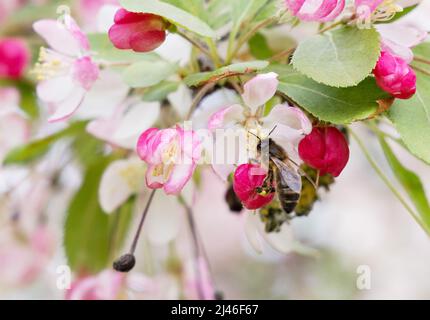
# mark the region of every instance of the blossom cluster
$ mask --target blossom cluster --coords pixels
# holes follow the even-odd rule
[[[428,34],[430,26],[408,20],[418,3],[389,0],[294,0],[270,1],[255,10],[244,10],[245,17],[234,18],[236,12],[225,3],[226,11],[213,9],[206,1],[198,1],[197,13],[183,5],[151,0],[133,1],[99,0],[80,0],[74,17],[67,11],[61,17],[32,21],[32,42],[13,34],[17,27],[11,18],[25,3],[43,7],[44,1],[13,1],[0,5],[0,26],[5,25],[5,37],[0,33],[0,169],[0,213],[7,212],[5,232],[0,231],[0,283],[29,284],[47,269],[54,256],[55,245],[63,238],[68,262],[73,270],[73,281],[63,296],[68,299],[177,298],[214,299],[217,295],[209,263],[193,217],[193,206],[199,195],[203,172],[210,172],[225,185],[227,206],[242,217],[244,232],[254,250],[262,254],[267,244],[279,252],[288,253],[304,247],[293,235],[294,220],[310,213],[316,201],[325,199],[325,193],[336,179],[342,179],[351,157],[350,139],[355,138],[367,157],[368,153],[354,132],[352,122],[361,122],[373,131],[393,164],[385,139],[392,136],[378,128],[386,117],[398,128],[403,146],[428,163],[426,127],[408,131],[418,121],[417,100],[425,99],[416,92],[428,88]],[[127,273],[139,262],[137,244],[142,231],[149,243],[172,248],[173,240],[181,241],[181,219],[188,222],[194,251],[177,263],[175,253],[164,272],[151,277],[141,272]],[[63,205],[65,225],[62,238],[52,228],[58,201]],[[137,231],[129,251],[118,260],[113,259],[124,247],[131,224]],[[296,42],[280,47],[275,35],[280,30]],[[134,224],[133,212],[143,210],[140,222]]]

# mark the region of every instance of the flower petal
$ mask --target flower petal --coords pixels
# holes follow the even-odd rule
[[[192,116],[193,128],[196,129],[208,128],[208,122],[211,116],[215,113],[222,109],[226,106],[231,106],[240,103],[240,99],[234,90],[226,89],[219,89],[205,97],[195,111]]]
[[[266,240],[268,244],[278,251],[285,254],[289,253],[293,251],[295,246],[294,237],[292,229],[290,225],[284,223],[281,228],[280,232],[275,232],[267,233],[262,231],[264,239]]]
[[[276,93],[279,82],[277,78],[279,76],[275,73],[271,72],[266,74],[261,74],[255,77],[249,81],[244,85],[244,92],[242,96],[244,102],[251,110],[254,115],[258,107],[262,106],[272,98]]]
[[[170,176],[168,180],[164,186],[164,190],[167,194],[172,195],[176,195],[180,193],[184,187],[186,183],[190,180],[193,174],[197,164],[192,164],[181,164],[175,165]]]
[[[62,101],[66,99],[70,95],[72,90],[75,88],[75,84],[71,76],[60,76],[62,77],[57,77],[47,80],[40,82],[37,86],[37,95],[42,101],[47,102],[57,103]]]
[[[66,55],[73,56],[78,56],[81,51],[81,44],[76,38],[71,31],[67,29],[65,25],[56,20],[39,20],[33,24],[34,30],[42,37],[43,37],[50,47],[56,51]]]
[[[76,86],[71,95],[63,101],[55,105],[55,111],[53,115],[47,120],[50,122],[54,122],[64,120],[70,117],[79,107],[82,103],[85,97],[86,90],[78,86]]]
[[[298,108],[289,106],[286,104],[282,104],[274,107],[268,116],[262,119],[264,129],[269,132],[273,130],[272,137],[277,143],[289,142],[296,145],[302,137],[312,131],[312,124],[305,114]]]
[[[99,191],[99,201],[102,208],[106,213],[112,213],[122,205],[127,199],[141,188],[144,180],[144,165],[137,159],[128,159],[124,160],[119,160],[110,164],[103,174],[100,184]]]
[[[428,35],[427,31],[420,30],[416,28],[403,25],[396,23],[390,24],[382,24],[376,25],[377,31],[381,34],[384,50],[388,50],[392,54],[402,58],[409,63],[413,60],[413,53],[411,49],[416,46],[425,41]]]
[[[155,174],[155,171],[159,169],[156,165],[150,165],[147,170],[145,177],[146,184],[148,188],[153,189],[158,189],[163,187],[165,182],[165,179],[163,174]]]
[[[139,138],[140,133],[150,128],[157,120],[160,114],[160,102],[148,103],[141,102],[132,106],[119,122],[118,127],[113,136],[113,141],[119,146],[130,149],[134,149]]]
[[[244,108],[240,105],[236,104],[222,109],[212,115],[208,121],[208,130],[214,130],[220,128],[226,128],[231,127],[240,122],[244,120],[244,114],[243,116]]]
[[[258,230],[258,225],[259,223],[258,218],[256,214],[250,212],[246,212],[245,215],[245,222],[244,226],[245,230],[245,234],[249,242],[253,248],[257,253],[262,254],[263,252],[263,248],[262,239]]]

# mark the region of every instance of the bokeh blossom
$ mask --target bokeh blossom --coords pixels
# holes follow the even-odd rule
[[[320,1],[308,0],[285,0],[287,8],[291,11],[293,15],[304,21],[314,21],[325,22],[333,20],[337,18],[342,12],[345,7],[345,0],[324,0]]]
[[[39,62],[36,66],[34,72],[40,82],[37,87],[37,92],[38,96],[43,102],[47,103],[52,112],[49,121],[58,121],[67,119],[76,111],[83,102],[87,93],[93,86],[99,76],[99,67],[92,59],[89,53],[90,47],[89,42],[86,36],[79,28],[76,23],[71,17],[67,16],[63,24],[55,20],[40,20],[34,24],[34,30],[42,37],[43,37],[50,47],[49,49],[41,48]]]
[[[22,39],[14,38],[9,38],[5,39],[0,39],[0,78],[18,79],[22,77],[30,61],[30,52],[27,45]]]

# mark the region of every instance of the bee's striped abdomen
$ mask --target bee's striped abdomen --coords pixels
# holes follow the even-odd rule
[[[278,173],[277,182],[277,190],[278,198],[280,202],[282,208],[286,213],[290,213],[293,212],[296,207],[298,203],[300,198],[300,194],[293,191],[289,186],[284,184],[281,178]]]

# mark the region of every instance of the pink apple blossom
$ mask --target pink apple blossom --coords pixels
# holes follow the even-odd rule
[[[290,158],[298,160],[297,147],[298,142],[307,134],[311,132],[312,126],[309,120],[306,116],[300,109],[285,104],[281,104],[274,106],[268,115],[264,116],[264,106],[276,93],[278,85],[277,74],[273,73],[261,74],[248,81],[244,86],[244,92],[242,95],[243,105],[237,104],[223,108],[212,115],[208,122],[208,128],[214,132],[218,129],[222,129],[225,136],[232,135],[239,136],[247,143],[239,144],[227,145],[227,152],[240,155],[235,163],[213,163],[213,169],[223,178],[234,170],[234,165],[239,165],[244,163],[248,163],[251,158],[255,159],[256,155],[256,149],[258,142],[254,135],[256,135],[262,138],[275,128],[270,137],[278,144],[283,147],[288,154]],[[218,153],[224,150],[217,150]]]
[[[39,226],[33,231],[27,234],[19,230],[14,226],[10,226],[7,230],[3,228],[0,238],[0,283],[14,286],[31,284],[45,269],[53,253],[55,241],[52,231],[45,226]]]
[[[397,13],[402,12],[404,8],[417,4],[421,0],[354,0],[355,12],[357,20],[360,24],[369,24],[373,22],[384,21],[388,21],[392,19]]]
[[[45,39],[51,49],[42,48],[40,54],[39,62],[36,66],[34,72],[40,82],[37,87],[37,91],[38,97],[50,107],[54,111],[49,120],[50,122],[68,119],[76,111],[83,102],[87,93],[92,87],[99,76],[99,67],[92,59],[89,53],[90,48],[88,40],[86,36],[79,28],[75,22],[71,17],[67,16],[63,24],[55,20],[43,20],[37,21],[34,25],[34,30]]]
[[[4,78],[17,79],[22,77],[28,64],[30,60],[30,52],[26,44],[23,40],[16,38],[8,38],[0,40],[0,78]]]
[[[394,56],[388,52],[382,52],[381,56],[373,72],[375,76],[377,83],[383,90],[400,99],[409,99],[416,93],[416,75],[413,69],[408,65],[406,61],[399,57]]]
[[[115,300],[120,298],[120,294],[125,283],[125,278],[124,274],[111,270],[106,270],[96,275],[80,277],[73,282],[70,289],[66,291],[66,300]]]
[[[7,152],[21,144],[26,142],[30,137],[30,126],[28,120],[20,109],[19,107],[20,99],[19,92],[14,88],[2,88],[0,91],[0,163]]]
[[[134,149],[142,131],[151,128],[160,116],[160,102],[143,102],[136,98],[128,98],[116,107],[110,115],[105,117],[100,117],[90,122],[87,127],[87,131],[99,139],[105,141],[113,146],[117,146],[128,149]]]
[[[163,188],[166,194],[179,194],[183,188],[192,176],[202,153],[201,142],[194,131],[190,130],[185,130],[179,126],[172,128],[162,130],[155,128],[147,129],[140,137],[137,146],[137,152],[140,158],[148,164],[146,176],[146,182],[148,187],[154,189]]]
[[[345,0],[285,0],[287,8],[291,11],[293,15],[304,21],[314,21],[325,22],[333,20],[337,18],[341,14],[345,7]]]

